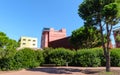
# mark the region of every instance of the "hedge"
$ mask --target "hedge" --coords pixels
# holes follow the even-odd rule
[[[114,48],[116,49],[111,49],[111,55],[110,53],[111,59],[111,66],[120,67],[120,48]]]
[[[27,48],[23,49],[22,49],[18,51],[16,50],[1,50],[0,48],[0,70],[16,70],[24,68],[32,68],[37,67],[43,64],[56,64],[58,66],[62,66],[66,65],[66,61],[67,63],[68,61],[69,65],[75,66],[88,67],[92,67],[105,66],[106,62],[105,64],[105,59],[104,54],[102,48],[85,49],[81,49],[76,51],[71,50],[62,48],[57,48],[55,49],[51,48],[47,48],[42,51],[40,50],[34,50]],[[115,48],[110,50],[111,62],[111,66],[113,66],[120,67],[120,48]]]
[[[61,66],[65,65],[67,63],[65,62],[71,63],[73,59],[74,55],[74,52],[70,50],[62,48],[57,48],[54,50],[50,51],[49,55],[49,59],[51,63]]]
[[[44,63],[45,64],[51,64],[50,59],[50,51],[51,51],[55,50],[52,48],[44,48],[43,51]]]
[[[3,49],[5,50],[1,49],[0,50],[0,70],[14,70],[14,64],[15,60],[14,62],[14,57],[16,53],[16,50],[14,49]]]
[[[72,56],[70,61],[69,64],[70,65],[74,66],[89,67],[101,66],[105,66],[106,65],[106,61],[104,56],[104,52],[103,52],[102,48],[98,48],[86,49],[80,49],[76,51],[72,51],[67,49],[59,48],[56,49],[48,48],[44,50],[44,54],[45,60],[47,64],[53,64],[53,63],[57,65],[65,65],[66,60],[65,58],[65,54],[67,54],[66,50],[70,51],[72,55],[70,56]],[[115,48],[110,50],[111,56],[111,66],[120,66],[120,48]]]
[[[88,49],[84,49],[82,50],[78,50],[75,55],[75,59],[74,59],[76,67],[77,66],[88,67],[92,67],[101,66],[101,62],[100,57],[99,57],[97,52],[99,51],[97,50]]]
[[[14,58],[15,60],[18,65],[16,65],[20,68],[31,68],[39,66],[42,62],[43,64],[44,58],[43,60],[43,56],[40,51],[36,51],[28,48],[24,48],[26,49],[19,50],[16,54]]]
[[[43,55],[42,51],[37,50],[37,51],[27,48],[23,49],[22,49],[16,52],[16,54],[12,56],[6,58],[5,56],[5,58],[1,58],[0,61],[0,69],[3,70],[16,70],[24,68],[33,68],[41,65],[44,61]]]

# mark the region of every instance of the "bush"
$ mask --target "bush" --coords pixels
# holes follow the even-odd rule
[[[16,50],[14,49],[3,49],[5,50],[1,49],[0,52],[0,70],[13,70],[14,68],[14,57],[16,53]]]
[[[16,63],[16,67],[23,68],[30,68],[34,67],[38,65],[38,63],[36,63],[35,56],[35,51],[31,50],[32,49],[24,48],[26,49],[19,50],[16,54],[14,58],[15,58]]]
[[[100,56],[99,58],[98,55],[97,50],[88,49],[84,49],[82,50],[78,50],[75,55],[75,60],[74,60],[76,65],[78,66],[87,67],[94,67],[102,65],[101,64]]]
[[[110,53],[111,57],[111,66],[113,66],[120,67],[120,48],[114,48],[116,49],[111,49],[111,55]]]
[[[70,50],[62,48],[57,48],[54,50],[50,51],[49,55],[49,59],[51,63],[61,66],[65,65],[67,63],[65,62],[71,63],[73,59],[74,55],[74,52]]]
[[[39,66],[43,61],[43,56],[41,52],[40,51],[36,51],[28,48],[24,48],[26,49],[19,50],[16,54],[14,58],[16,62],[15,64],[17,65],[15,65],[16,69],[20,68],[18,69],[23,68],[31,68]]]
[[[1,59],[0,60],[0,69],[5,71],[6,70],[15,70],[14,63],[14,59],[12,58],[3,58]]]
[[[0,70],[16,70],[24,68],[31,68],[36,67],[40,65],[44,62],[43,53],[42,51],[38,50],[37,51],[27,48],[17,51],[15,50],[1,50],[0,53],[1,54],[0,59]]]
[[[100,59],[101,63],[100,67],[101,66],[106,66],[106,62],[103,49],[101,48],[93,48],[89,50],[95,50],[95,54],[96,53],[98,58]]]
[[[43,50],[45,51],[35,50],[37,51],[27,48],[17,51],[15,50],[7,50],[9,49],[4,50],[0,50],[0,70],[16,70],[24,68],[31,68],[39,66],[44,63],[47,64],[55,64],[59,66],[62,66],[66,64],[67,61],[70,64],[68,65],[76,66],[87,67],[91,67],[104,66],[106,65],[105,58],[103,54],[103,52],[102,48],[85,49],[83,49],[76,51],[72,51],[68,49],[60,48],[52,49],[54,48],[47,48]],[[116,66],[116,67],[120,66],[120,48],[115,48],[110,50],[111,60],[111,66]]]
[[[36,52],[35,50],[36,56],[36,61],[40,64],[38,65],[42,65],[44,62],[43,51],[37,50]]]
[[[53,51],[55,49],[51,48],[44,48],[43,51],[44,60],[44,64],[50,64],[50,51]]]

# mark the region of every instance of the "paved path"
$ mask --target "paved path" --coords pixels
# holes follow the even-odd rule
[[[92,67],[85,67],[87,68],[83,67],[85,68],[81,67],[38,67],[40,68],[36,68],[27,70],[16,71],[8,72],[0,72],[0,75],[89,75],[87,74],[83,71],[92,70],[97,70],[95,69],[99,70],[102,70],[106,68],[104,67],[96,67],[90,68]],[[116,70],[120,70],[120,68],[118,67],[113,67],[110,69]],[[93,74],[88,74],[91,75]]]

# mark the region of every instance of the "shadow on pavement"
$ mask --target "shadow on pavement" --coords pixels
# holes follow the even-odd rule
[[[90,69],[86,69],[82,71],[82,73],[87,74],[94,74],[99,73],[103,70],[94,70]]]
[[[67,67],[66,68],[54,67],[38,67],[40,68],[26,69],[29,71],[38,71],[52,74],[72,74],[74,72],[80,72],[86,74],[92,74],[99,73],[101,71],[99,70],[95,70],[83,69],[85,70],[80,69],[76,69]]]

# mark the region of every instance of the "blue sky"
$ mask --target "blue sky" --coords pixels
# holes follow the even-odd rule
[[[66,28],[67,32],[67,35],[70,36],[72,31],[78,28],[83,25],[83,20],[79,17],[77,13],[78,13],[78,7],[82,0],[0,0],[0,31],[5,32],[9,37],[18,41],[21,36],[27,36],[34,37],[38,38],[38,46],[39,48],[40,44],[42,29],[45,27],[51,27],[56,29],[57,30],[61,29],[62,28]]]

